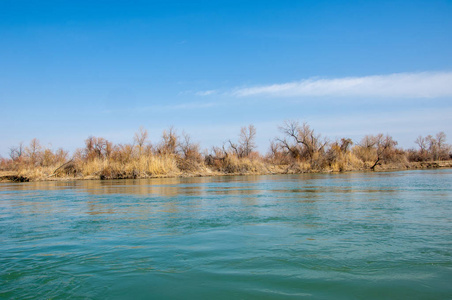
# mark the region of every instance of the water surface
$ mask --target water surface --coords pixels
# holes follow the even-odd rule
[[[444,299],[452,297],[452,170],[424,170],[396,172],[259,176],[238,176],[203,178],[25,183],[0,184],[0,298],[105,299],[119,298],[242,299],[303,298],[324,299],[415,298]]]

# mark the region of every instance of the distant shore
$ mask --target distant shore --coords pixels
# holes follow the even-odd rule
[[[252,125],[242,127],[237,140],[227,140],[220,146],[203,149],[186,133],[180,135],[172,127],[162,133],[161,140],[153,143],[148,139],[148,131],[142,127],[134,135],[132,144],[115,144],[104,138],[91,136],[84,141],[85,147],[77,149],[70,157],[68,151],[61,148],[56,150],[45,147],[35,138],[27,145],[21,142],[18,146],[10,147],[9,159],[0,157],[0,182],[18,182],[60,180],[125,179],[175,177],[191,177],[237,175],[292,174],[361,171],[381,171],[415,169],[452,168],[452,146],[446,143],[446,134],[442,132],[424,137],[420,136],[414,141],[418,148],[405,149],[397,147],[398,143],[388,134],[367,135],[357,142],[345,137],[331,141],[319,134],[306,123],[300,123],[296,121],[286,121],[279,129],[282,135],[271,141],[267,154],[258,153],[256,143],[256,128]]]
[[[166,178],[210,177],[215,176],[230,176],[253,175],[266,175],[289,174],[320,173],[342,173],[358,171],[372,171],[368,169],[352,169],[344,171],[306,170],[295,170],[291,165],[281,165],[279,166],[268,166],[267,171],[262,171],[235,172],[229,173],[206,169],[202,172],[174,172],[166,174],[150,175],[141,175],[124,176],[120,174],[116,176],[107,176],[100,174],[96,174],[85,176],[56,176],[52,175],[48,176],[34,177],[31,175],[10,171],[0,171],[0,182],[29,182],[52,181],[87,180],[106,180],[129,179]],[[411,162],[403,165],[399,164],[390,164],[380,165],[373,171],[377,172],[406,170],[429,169],[452,168],[452,160],[448,161]]]

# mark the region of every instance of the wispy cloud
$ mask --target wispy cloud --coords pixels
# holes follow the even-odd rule
[[[324,78],[313,78],[287,83],[237,88],[232,90],[227,94],[237,97],[263,96],[272,97],[378,97],[401,98],[432,98],[452,96],[452,72],[421,72],[417,73],[400,73],[385,75],[379,75],[359,77],[350,77],[326,79]]]
[[[150,106],[143,109],[150,110],[178,110],[193,109],[197,109],[208,108],[219,105],[217,104],[219,103],[209,102],[190,102],[186,103],[175,104],[165,105],[158,105]]]
[[[104,110],[101,112],[105,114],[118,113],[126,113],[124,112],[132,113],[136,113],[153,111],[157,112],[168,111],[193,110],[208,108],[220,105],[220,103],[210,102],[190,102],[186,103],[174,104],[162,105],[158,105],[142,106],[130,108],[120,109],[114,109]]]
[[[205,91],[199,91],[195,93],[195,95],[200,96],[209,96],[217,93],[217,91],[215,90],[207,90]]]

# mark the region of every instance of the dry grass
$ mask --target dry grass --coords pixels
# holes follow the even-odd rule
[[[269,169],[263,161],[259,159],[241,158],[236,157],[238,156],[233,155],[229,155],[224,159],[221,167],[221,171],[228,174],[266,174],[270,173]]]
[[[151,155],[149,156],[141,156],[135,159],[132,159],[125,163],[123,163],[108,159],[96,158],[89,161],[81,161],[78,163],[76,168],[82,177],[99,177],[104,179],[123,178],[139,178],[163,176],[176,176],[181,173],[177,166],[176,158],[171,155],[167,155],[159,156]]]
[[[21,168],[17,171],[17,175],[20,176],[28,178],[29,180],[36,181],[47,180],[51,178],[53,174],[54,170],[58,167],[52,166],[48,167],[29,167]]]
[[[95,159],[89,162],[83,162],[75,163],[75,172],[53,172],[60,166],[27,168],[21,168],[17,171],[0,172],[0,181],[9,181],[11,176],[32,181],[75,179],[114,179],[137,178],[208,176],[238,174],[236,175],[259,174],[294,174],[316,172],[342,172],[362,170],[369,170],[372,162],[363,162],[352,153],[347,153],[342,158],[338,159],[322,169],[313,168],[312,163],[296,161],[289,165],[276,165],[260,160],[244,158],[239,158],[232,156],[225,159],[220,169],[215,169],[200,163],[192,164],[190,169],[181,170],[178,166],[181,162],[172,156],[157,156],[143,157],[131,160],[125,164],[105,159]],[[420,162],[410,162],[399,160],[377,166],[376,171],[408,169],[417,169],[447,167],[452,167],[452,161]],[[23,181],[13,179],[12,181]]]
[[[310,172],[312,171],[311,164],[307,162],[297,161],[296,161],[289,165],[288,165],[284,173],[291,174],[305,173]]]
[[[313,172],[343,172],[359,170],[388,170],[412,168],[426,168],[441,167],[445,164],[436,163],[432,159],[446,159],[450,162],[447,166],[452,166],[450,146],[444,143],[446,135],[439,133],[435,138],[431,136],[418,139],[423,148],[419,150],[405,150],[394,147],[398,144],[389,136],[379,135],[366,137],[352,148],[352,139],[343,139],[330,143],[316,135],[306,124],[300,125],[296,122],[289,122],[283,128],[284,138],[277,138],[271,145],[269,153],[264,159],[258,152],[254,151],[254,137],[255,131],[253,126],[243,129],[238,143],[229,142],[230,147],[214,147],[211,152],[201,153],[199,144],[193,143],[186,133],[181,140],[173,128],[163,133],[161,142],[153,145],[147,142],[147,131],[141,128],[134,138],[135,144],[121,144],[115,145],[102,137],[89,137],[85,142],[85,148],[77,149],[68,162],[68,152],[62,149],[54,150],[41,146],[38,140],[33,139],[28,146],[21,144],[11,148],[10,159],[0,158],[0,181],[23,181],[30,180],[37,181],[59,179],[109,179],[163,177],[225,175],[234,174],[289,174]],[[300,143],[299,138],[304,138],[304,143]]]
[[[365,163],[357,157],[354,153],[348,152],[344,154],[342,154],[332,162],[329,166],[324,169],[327,171],[338,172],[342,172],[360,170],[364,170],[366,167]],[[367,168],[370,168],[370,164],[369,167]]]
[[[140,167],[145,167],[149,175],[160,175],[177,174],[181,173],[177,166],[177,162],[175,157],[171,155],[165,155],[163,156],[153,156],[140,160]]]

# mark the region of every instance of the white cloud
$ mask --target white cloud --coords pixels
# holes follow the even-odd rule
[[[452,96],[452,72],[422,72],[418,73],[400,73],[385,75],[379,75],[359,77],[349,77],[328,79],[318,78],[312,78],[294,82],[241,88],[234,89],[228,94],[238,97],[257,96],[280,97],[374,97],[397,98],[428,98],[447,97]]]
[[[195,95],[200,96],[209,96],[217,93],[217,91],[213,90],[208,90],[206,91],[200,91],[195,93]]]
[[[167,111],[188,110],[192,110],[209,108],[214,107],[220,105],[219,103],[211,102],[187,102],[187,103],[160,105],[142,106],[124,109],[103,110],[102,113],[106,114],[119,113],[123,114],[124,113],[136,113],[153,111],[158,112]]]
[[[175,104],[163,105],[157,105],[151,106],[144,108],[139,108],[142,110],[177,110],[196,109],[209,108],[217,105],[217,103],[211,102],[190,102],[186,103]]]

